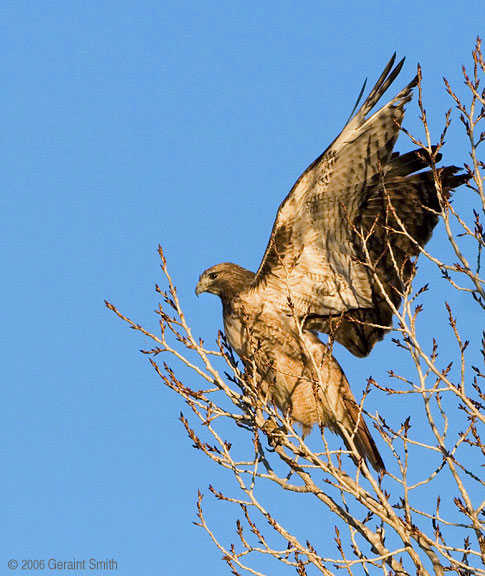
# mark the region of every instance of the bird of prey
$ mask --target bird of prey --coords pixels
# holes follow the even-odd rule
[[[385,471],[384,464],[341,367],[332,355],[332,344],[337,341],[358,357],[364,357],[392,326],[393,309],[399,307],[403,293],[413,274],[412,259],[429,239],[441,213],[441,203],[429,159],[420,149],[401,154],[393,151],[403,119],[406,104],[411,100],[417,77],[375,113],[369,114],[401,71],[404,59],[395,66],[395,53],[373,89],[330,146],[304,171],[280,206],[263,259],[256,273],[229,262],[215,265],[201,273],[195,293],[207,292],[218,295],[222,301],[224,329],[228,342],[254,377],[259,390],[286,415],[301,425],[304,435],[317,423],[340,435],[356,461],[356,452],[379,472]],[[442,198],[467,180],[453,165],[439,169]],[[317,332],[329,334],[329,343],[325,344],[318,338]]]

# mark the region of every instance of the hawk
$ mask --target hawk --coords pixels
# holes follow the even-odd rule
[[[392,326],[393,310],[399,306],[414,269],[412,260],[429,239],[441,213],[441,204],[430,161],[421,149],[401,154],[393,151],[404,116],[405,108],[417,83],[417,76],[392,99],[370,116],[372,110],[399,74],[405,59],[395,65],[395,53],[363,104],[351,117],[335,140],[302,174],[280,206],[263,259],[256,273],[229,262],[213,266],[201,273],[195,293],[210,292],[222,300],[224,328],[227,340],[249,371],[253,370],[258,389],[285,414],[301,425],[306,435],[316,423],[340,435],[356,462],[356,452],[379,472],[385,472],[384,464],[342,369],[332,354],[332,344],[337,341],[358,357],[365,357]],[[448,166],[438,170],[442,193],[445,197],[467,179],[456,166]],[[320,340],[317,332],[330,335],[327,345]]]

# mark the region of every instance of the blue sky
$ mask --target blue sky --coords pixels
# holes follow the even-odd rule
[[[220,304],[214,297],[195,299],[194,286],[202,269],[226,259],[257,269],[279,204],[304,168],[328,145],[345,123],[365,78],[374,81],[393,52],[408,59],[395,87],[402,87],[414,74],[418,60],[423,68],[425,101],[436,136],[451,103],[443,90],[442,75],[461,87],[461,65],[468,62],[479,27],[479,2],[332,2],[326,1],[208,2],[2,1],[0,8],[0,137],[3,190],[0,201],[3,262],[2,399],[0,571],[6,574],[8,558],[116,558],[119,575],[228,574],[228,570],[202,530],[194,526],[196,493],[216,478],[226,481],[190,444],[177,417],[184,404],[163,386],[138,350],[147,344],[105,309],[103,299],[113,301],[123,312],[152,327],[156,326],[154,283],[162,281],[155,247],[162,243],[188,317],[197,334],[212,342],[221,326]],[[368,360],[356,361],[342,351],[339,357],[357,393],[369,375],[380,371],[392,348],[383,343]],[[444,161],[461,165],[466,159],[459,128],[450,130]],[[405,126],[418,130],[417,109],[410,105]]]

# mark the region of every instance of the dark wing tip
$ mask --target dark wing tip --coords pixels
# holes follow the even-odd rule
[[[365,117],[377,103],[394,81],[401,71],[405,61],[404,57],[394,66],[396,58],[396,53],[394,53],[382,72],[375,85],[364,102],[359,112]],[[416,86],[418,79],[417,75],[393,100],[394,101],[408,97],[412,89]]]

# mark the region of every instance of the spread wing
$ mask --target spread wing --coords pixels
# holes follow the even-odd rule
[[[419,253],[415,243],[402,233],[389,231],[393,228],[402,231],[402,226],[420,246],[428,240],[437,221],[440,208],[431,171],[415,173],[428,165],[419,150],[401,155],[393,152],[403,118],[405,104],[410,101],[417,79],[413,79],[401,92],[371,116],[367,117],[400,72],[404,59],[394,67],[395,54],[365,101],[327,150],[307,168],[279,208],[267,248],[251,288],[252,293],[264,291],[264,299],[289,312],[289,302],[293,312],[306,321],[306,328],[329,333],[358,357],[367,355],[392,322],[392,311],[388,299],[398,306],[403,283],[412,274],[409,257]],[[454,166],[443,169],[442,180],[445,189],[450,189],[464,182]],[[369,273],[369,261],[373,263],[375,274]]]

